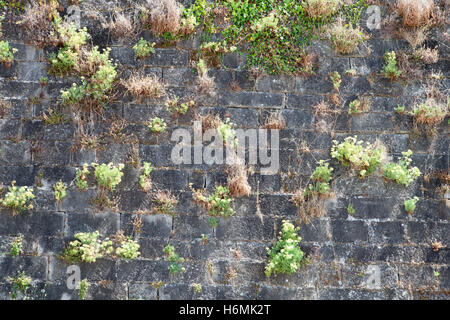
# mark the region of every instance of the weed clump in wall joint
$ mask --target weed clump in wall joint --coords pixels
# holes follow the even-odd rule
[[[151,43],[141,38],[133,48],[135,56],[138,59],[142,59],[147,57],[151,54],[155,54],[155,50],[154,47],[156,43]]]
[[[404,201],[404,206],[405,210],[408,214],[412,214],[415,211],[417,202],[419,201],[419,199],[416,195],[414,198],[410,199]]]
[[[16,181],[12,181],[11,185],[8,189],[8,191],[4,197],[0,200],[0,204],[4,207],[12,210],[13,216],[26,210],[32,210],[33,206],[32,201],[35,197],[33,193],[33,188],[28,187],[24,186],[19,187],[15,186]]]
[[[437,103],[436,99],[430,98],[425,101],[425,102],[415,105],[410,113],[413,117],[416,125],[424,125],[430,128],[435,127],[441,123],[449,113],[449,106],[443,104]]]
[[[397,5],[397,12],[401,18],[404,26],[415,27],[425,24],[430,21],[434,8],[434,4],[433,0],[398,0]]]
[[[22,298],[26,299],[27,297],[27,292],[31,285],[32,279],[23,272],[20,272],[17,277],[10,279],[13,285],[11,294],[10,292],[11,297],[13,300],[17,299],[18,293],[21,293],[24,297]]]
[[[165,95],[165,85],[160,81],[156,75],[147,75],[133,74],[126,80],[121,80],[121,83],[139,104],[143,98],[157,99]]]
[[[54,196],[57,202],[60,203],[62,202],[62,199],[66,197],[67,193],[66,188],[67,190],[67,186],[60,180],[53,186],[54,192]]]
[[[158,117],[156,117],[151,120],[151,121],[147,123],[147,127],[154,133],[159,134],[165,131],[167,126],[166,122],[162,119]]]
[[[205,195],[205,190],[196,190],[192,188],[192,184],[188,185],[193,193],[193,200],[201,205],[211,217],[209,221],[210,226],[213,227],[218,226],[217,217],[226,217],[233,216],[235,212],[232,207],[232,199],[230,195],[230,191],[228,187],[220,186],[216,186],[214,193],[208,196]]]
[[[407,152],[402,152],[402,156],[398,162],[394,162],[386,164],[383,168],[383,177],[388,180],[391,180],[397,183],[408,187],[414,180],[420,176],[421,172],[417,167],[412,167],[411,165],[412,159],[411,161],[412,150],[405,151]]]
[[[398,79],[402,74],[402,71],[398,69],[397,64],[396,52],[392,51],[390,52],[386,52],[384,56],[384,59],[386,63],[383,68],[381,73],[384,77],[389,78],[391,82]]]
[[[17,49],[13,48],[11,48],[8,41],[0,41],[0,63],[2,63],[6,65],[8,67],[11,65],[14,59],[14,55],[17,51]]]
[[[324,216],[326,213],[323,198],[328,197],[332,195],[331,191],[330,182],[332,178],[332,173],[334,169],[327,164],[324,160],[320,160],[314,172],[311,177],[311,181],[304,190],[300,188],[293,194],[291,201],[298,209],[298,215],[301,222],[310,223],[312,218],[318,218]]]
[[[16,257],[24,253],[23,248],[23,235],[19,235],[21,236],[16,237],[12,243],[11,242],[11,247],[8,254],[9,256]]]
[[[376,169],[380,167],[382,163],[386,158],[386,148],[377,140],[374,144],[366,143],[366,146],[363,146],[363,141],[357,141],[357,137],[346,137],[343,142],[339,143],[335,140],[333,140],[333,145],[331,149],[331,157],[337,159],[342,165],[356,170],[359,172],[359,176],[363,178],[372,175]]]
[[[153,168],[150,162],[144,162],[140,172],[142,172],[140,176],[139,177],[139,184],[143,191],[145,192],[149,192],[152,186],[152,183],[150,175],[153,170]]]
[[[182,16],[183,6],[179,4],[176,0],[147,0],[144,5],[141,12],[141,21],[144,27],[150,29],[154,35],[175,34],[180,30]]]
[[[355,27],[350,23],[345,23],[342,19],[338,19],[335,23],[328,27],[327,35],[332,45],[337,53],[342,54],[351,54],[357,50],[359,45],[370,37],[364,34],[360,27]]]
[[[297,233],[299,228],[295,228],[293,224],[288,221],[284,220],[277,242],[271,249],[267,248],[269,259],[267,266],[266,264],[265,273],[268,278],[272,275],[276,276],[279,274],[291,274],[296,272],[301,265],[305,262],[304,253],[298,246],[301,240]]]
[[[87,176],[90,174],[89,169],[87,164],[83,164],[83,166],[81,169],[77,169],[76,174],[75,180],[75,184],[80,191],[83,191],[87,189],[88,187]]]
[[[174,248],[172,245],[168,244],[163,250],[163,251],[166,255],[167,261],[169,262],[169,266],[168,268],[171,275],[175,274],[179,272],[186,272],[185,268],[179,264],[185,261],[185,259],[181,257],[176,253]]]
[[[155,203],[154,213],[157,213],[170,215],[173,217],[176,213],[175,208],[176,210],[176,206],[178,203],[178,198],[169,191],[158,191],[154,196],[153,202]]]

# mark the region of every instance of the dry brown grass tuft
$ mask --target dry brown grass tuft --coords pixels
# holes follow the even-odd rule
[[[414,119],[416,125],[425,125],[429,127],[434,127],[442,122],[449,112],[448,110],[448,106],[437,102],[434,98],[428,98],[426,101],[415,106],[413,108],[411,113]]]
[[[423,47],[419,47],[421,48],[415,49],[412,53],[412,55],[414,59],[422,61],[425,64],[433,64],[438,62],[439,56],[439,52],[437,48],[433,49]]]
[[[157,76],[151,75],[132,74],[127,80],[121,80],[121,83],[127,90],[136,100],[140,101],[144,98],[151,98],[155,99],[161,97],[165,95],[165,85],[159,80]]]
[[[402,22],[404,26],[415,27],[426,24],[430,21],[434,8],[434,4],[433,0],[398,0],[397,5],[397,12],[400,17],[402,17]]]
[[[233,165],[229,166],[227,171],[228,177],[227,181],[231,196],[236,198],[249,195],[251,191],[251,188],[248,182],[247,171],[242,161],[236,161]]]
[[[122,13],[115,13],[112,20],[106,25],[112,35],[117,38],[122,38],[129,39],[134,37],[136,29],[130,17]]]
[[[417,28],[406,28],[402,27],[398,29],[397,34],[400,37],[406,40],[414,49],[421,45],[427,38],[427,35],[429,27],[428,25]]]
[[[201,122],[202,126],[202,132],[204,133],[208,130],[213,129],[217,129],[222,123],[222,121],[218,115],[208,114],[206,115],[202,115],[198,116],[198,118]]]
[[[309,224],[313,218],[319,218],[325,216],[326,210],[323,201],[318,197],[314,197],[309,199],[305,199],[304,190],[300,188],[292,195],[291,201],[297,206],[299,219],[302,222]]]
[[[181,22],[182,6],[175,0],[147,0],[145,7],[146,12],[143,16],[144,21],[144,25],[148,26],[152,32],[156,35],[161,34],[165,32],[176,33],[180,30]]]
[[[308,16],[314,18],[324,18],[329,16],[333,14],[340,8],[342,4],[342,0],[303,0],[303,6]]]
[[[197,66],[198,75],[195,82],[196,86],[197,93],[202,94],[214,94],[215,92],[215,84],[214,77],[210,77],[208,74],[208,69],[204,60],[200,59],[199,63],[198,61],[196,68]]]
[[[154,213],[166,214],[171,215],[173,216],[176,212],[175,211],[176,206],[178,203],[178,198],[169,191],[159,191],[154,194],[153,199],[154,204],[155,202],[155,207],[153,210]]]
[[[271,113],[268,118],[267,118],[263,127],[263,128],[270,129],[282,130],[286,128],[286,122],[281,112],[274,112],[276,113]]]
[[[432,243],[432,247],[433,251],[437,252],[438,251],[441,249],[445,248],[445,247],[442,243],[442,242],[435,240]]]
[[[59,43],[59,41],[55,26],[53,24],[54,17],[59,17],[59,13],[57,11],[58,5],[54,1],[49,3],[33,3],[25,9],[25,12],[21,15],[21,19],[18,23],[23,27],[29,41],[33,44],[39,47],[43,47],[50,44],[55,45]]]
[[[368,36],[364,34],[360,27],[354,27],[350,24],[346,24],[343,20],[339,18],[336,22],[329,27],[327,31],[328,38],[329,38],[336,52],[342,54],[349,54],[353,53],[364,40],[368,39]]]

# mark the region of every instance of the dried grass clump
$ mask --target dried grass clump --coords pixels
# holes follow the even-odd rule
[[[427,39],[428,33],[428,26],[421,26],[423,27],[415,28],[399,28],[397,32],[398,36],[406,40],[414,49],[421,45]]]
[[[263,128],[270,129],[282,130],[286,128],[286,122],[281,112],[277,112],[275,113],[271,113],[268,118],[267,118],[263,127]]]
[[[397,12],[402,19],[403,26],[415,27],[426,24],[430,21],[434,8],[434,4],[433,0],[398,0],[397,5]]]
[[[222,123],[222,121],[218,115],[208,114],[207,115],[203,115],[199,116],[199,120],[201,121],[202,127],[202,131],[204,134],[207,130],[214,129],[218,129],[219,127]]]
[[[414,118],[415,123],[419,125],[425,125],[429,127],[434,127],[441,123],[447,115],[449,113],[448,109],[449,109],[447,105],[442,104],[438,103],[435,99],[429,98],[424,102],[417,105],[412,108],[411,114]]]
[[[113,36],[117,38],[133,38],[135,34],[135,26],[132,22],[130,17],[122,13],[116,13],[113,18],[106,26],[110,31]]]
[[[323,201],[319,197],[305,198],[305,191],[300,188],[293,195],[290,201],[297,206],[299,219],[302,222],[309,224],[313,218],[319,218],[325,216],[326,210]]]
[[[178,198],[169,191],[159,191],[153,196],[153,201],[155,205],[153,212],[157,214],[162,214],[175,215],[176,211],[175,210],[178,203]]]
[[[140,101],[144,98],[153,98],[153,99],[161,97],[165,95],[165,85],[159,80],[157,76],[153,75],[147,75],[133,74],[126,80],[122,80],[121,83],[134,98]]]
[[[308,16],[312,18],[317,18],[321,19],[329,16],[335,13],[340,8],[342,4],[342,0],[304,0],[303,6]]]
[[[182,6],[175,0],[147,0],[145,7],[145,14],[143,15],[144,25],[149,28],[156,35],[158,35],[167,32],[172,33],[176,33],[179,31],[181,24]]]
[[[55,17],[59,18],[59,14],[57,11],[58,6],[56,2],[50,2],[48,3],[33,3],[25,9],[25,11],[21,16],[21,20],[17,23],[22,26],[30,42],[39,47],[43,47],[50,44],[56,46],[59,42],[55,26],[53,23]]]
[[[214,94],[215,92],[215,84],[214,77],[210,77],[208,74],[208,69],[204,60],[200,59],[196,67],[197,67],[198,75],[195,82],[196,86],[197,93],[202,94]]]
[[[423,47],[417,48],[419,49],[414,50],[412,54],[413,58],[414,58],[421,61],[426,64],[433,64],[438,62],[439,57],[439,53],[437,48],[433,49]]]
[[[227,171],[228,175],[227,181],[231,196],[236,198],[249,195],[251,191],[251,188],[248,182],[247,171],[242,161],[237,161],[230,166]]]
[[[329,27],[327,33],[332,45],[337,53],[344,54],[349,54],[353,53],[364,40],[368,39],[368,36],[364,34],[360,27],[354,27],[350,24],[346,24],[342,19],[337,19],[337,21]]]

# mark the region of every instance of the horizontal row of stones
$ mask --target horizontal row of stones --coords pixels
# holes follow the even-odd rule
[[[393,244],[428,244],[431,251],[431,244],[435,239],[445,243],[449,243],[450,225],[448,221],[432,220],[423,221],[381,220],[374,218],[367,220],[349,217],[347,219],[327,218],[315,220],[310,224],[302,224],[299,233],[304,242],[311,242],[324,244],[339,243],[380,244],[386,243]],[[266,215],[259,217],[254,214],[220,219],[218,226],[214,229],[208,226],[208,220],[206,216],[179,214],[172,220],[171,216],[151,215],[143,215],[140,237],[144,239],[157,238],[156,244],[161,245],[170,238],[184,240],[201,239],[202,235],[211,236],[211,240],[238,241],[246,240],[257,241],[272,241],[281,229],[282,220],[288,218],[295,219],[295,214],[276,217]],[[11,236],[21,234],[37,236],[51,237],[57,250],[62,244],[59,238],[71,239],[76,232],[91,232],[97,230],[106,235],[113,234],[121,230],[128,234],[132,234],[135,215],[105,212],[92,214],[69,212],[65,213],[57,212],[41,212],[25,213],[12,217],[4,211],[0,216],[0,236]]]
[[[238,286],[246,283],[257,282],[261,284],[269,284],[287,286],[300,286],[310,288],[320,287],[349,288],[365,288],[367,279],[370,275],[367,271],[370,265],[375,266],[380,270],[381,288],[407,287],[411,284],[415,287],[427,287],[431,283],[446,289],[450,289],[449,274],[450,270],[448,265],[414,265],[406,263],[399,263],[395,264],[380,262],[373,264],[358,264],[347,262],[345,264],[336,262],[328,263],[311,263],[303,267],[300,272],[287,276],[282,275],[268,279],[264,274],[265,263],[261,262],[248,262],[214,259],[202,261],[183,262],[187,272],[174,275],[170,275],[167,261],[157,260],[141,260],[125,261],[99,260],[94,264],[83,264],[79,265],[82,276],[91,281],[136,282],[155,282],[214,283],[228,283]],[[59,282],[65,282],[67,278],[67,264],[52,256],[48,257],[0,258],[0,268],[3,274],[11,274],[20,266],[31,278]],[[235,277],[227,281],[226,277],[227,271],[231,268],[236,271]],[[434,276],[434,271],[442,272],[439,277]],[[285,282],[289,278],[289,285]]]

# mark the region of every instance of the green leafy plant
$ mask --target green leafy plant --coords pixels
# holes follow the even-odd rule
[[[131,237],[126,238],[128,239],[123,239],[120,243],[120,247],[116,248],[116,255],[123,258],[128,259],[133,259],[137,258],[140,254],[139,250],[140,246],[137,242],[137,241],[131,239]]]
[[[370,108],[370,101],[368,97],[365,96],[353,101],[349,103],[348,114],[350,115],[359,114],[359,113],[368,111]]]
[[[394,51],[390,51],[392,52],[386,52],[384,56],[385,64],[382,70],[382,75],[387,78],[391,80],[391,82],[397,79],[402,73],[402,71],[398,69],[397,64],[396,55]]]
[[[412,161],[411,159],[412,151],[408,150],[407,152],[402,152],[402,156],[397,163],[393,162],[388,164],[383,167],[383,175],[386,179],[395,181],[397,183],[401,184],[405,186],[409,186],[416,178],[420,176],[421,172],[417,167],[411,167],[410,165]]]
[[[184,10],[183,17],[190,20],[188,31],[184,34],[192,35],[192,29],[196,28],[201,32],[204,43],[201,47],[204,58],[214,60],[218,54],[236,51],[238,47],[245,48],[248,68],[257,67],[270,74],[286,73],[291,74],[312,73],[312,65],[311,56],[307,54],[305,49],[313,39],[317,39],[324,24],[332,20],[334,16],[343,15],[352,23],[359,18],[360,11],[366,6],[365,1],[361,1],[345,4],[337,0],[315,0],[303,1],[281,0],[258,0],[252,1],[244,0],[234,1],[228,0],[211,2],[203,0],[195,0],[192,5]],[[212,35],[220,34],[220,40],[211,41]]]
[[[404,206],[405,210],[408,214],[412,214],[415,211],[417,202],[419,201],[419,199],[416,195],[414,198],[410,199],[404,201]]]
[[[52,109],[48,108],[47,111],[42,114],[42,119],[46,125],[55,125],[63,123],[67,121],[65,118],[65,115],[56,109]]]
[[[158,134],[164,132],[166,128],[166,122],[162,119],[158,117],[155,117],[147,124],[148,128],[153,132]]]
[[[24,9],[24,4],[23,0],[0,0],[0,9],[8,8],[17,12],[18,13],[23,11]]]
[[[196,294],[200,294],[202,291],[202,285],[198,283],[194,283],[191,285],[193,289]]]
[[[33,188],[25,186],[19,187],[15,186],[16,180],[12,181],[12,185],[8,188],[9,192],[0,200],[0,204],[4,207],[12,210],[13,215],[24,211],[33,209],[33,205],[31,200],[35,198],[33,192]]]
[[[155,48],[154,50],[155,42],[151,43],[141,38],[138,42],[133,48],[135,55],[135,57],[140,59],[148,57],[150,54],[154,54],[155,52]]]
[[[8,41],[0,41],[0,63],[3,63],[7,65],[8,66],[11,64],[14,58],[14,53],[18,52],[17,51],[17,49],[13,48],[11,48]]]
[[[78,62],[79,57],[77,52],[70,48],[66,47],[59,50],[58,53],[52,53],[49,60],[50,64],[49,72],[54,75],[61,76],[68,75],[74,68]]]
[[[87,164],[83,164],[83,165],[82,169],[77,169],[76,174],[75,180],[75,184],[80,191],[83,191],[87,189],[88,187],[87,176],[90,174],[89,169]]]
[[[217,227],[219,222],[217,218],[213,217],[210,217],[208,220],[208,224],[211,228],[215,228]]]
[[[341,77],[339,73],[340,72],[335,71],[334,72],[330,74],[330,78],[332,81],[334,90],[337,92],[339,92],[339,90],[342,80],[341,82]]]
[[[376,169],[380,166],[382,162],[386,157],[386,149],[378,140],[375,144],[366,143],[365,148],[362,141],[357,141],[357,136],[345,138],[343,142],[339,143],[335,140],[333,140],[333,145],[331,149],[331,157],[336,159],[343,165],[347,167],[351,167],[359,171],[359,175],[362,177],[366,177],[374,173]]]
[[[167,111],[171,112],[174,118],[179,116],[181,115],[185,115],[189,109],[195,106],[195,102],[194,100],[190,100],[186,102],[181,102],[177,96],[174,96],[174,98],[167,101],[165,105],[167,109]]]
[[[21,235],[17,237],[16,237],[12,243],[11,242],[11,247],[9,252],[8,254],[13,257],[16,257],[22,254],[23,254],[23,236]]]
[[[150,162],[144,162],[140,172],[142,172],[139,178],[139,184],[144,191],[147,192],[150,190],[151,186],[151,180],[150,175],[153,169],[153,168]]]
[[[78,285],[79,294],[78,294],[80,299],[84,301],[87,294],[88,289],[90,285],[87,279],[84,279],[80,281]]]
[[[117,75],[116,66],[109,57],[110,48],[106,48],[102,52],[95,46],[89,51],[82,51],[82,55],[78,57],[78,62],[76,62],[73,68],[81,77],[81,84],[74,83],[71,88],[65,90],[61,90],[61,97],[64,105],[74,105],[85,108],[85,110],[89,111],[104,104],[110,100],[110,94]]]
[[[401,105],[397,105],[396,109],[395,107],[395,112],[400,113],[398,114],[403,114],[405,111],[405,106]]]
[[[92,167],[96,170],[94,172],[97,182],[100,187],[113,192],[121,181],[123,174],[122,169],[123,171],[124,166],[123,164],[119,164],[116,166],[113,165],[113,163],[103,164],[91,163]]]
[[[330,165],[323,160],[320,160],[319,163],[311,177],[312,183],[308,185],[308,186],[305,190],[305,197],[313,197],[317,194],[321,195],[325,195],[330,193],[330,187],[329,182],[331,181],[333,168],[328,166]]]
[[[99,238],[99,233],[100,232],[96,231],[91,233],[79,233],[75,234],[76,240],[70,242],[68,246],[64,249],[63,256],[62,254],[63,259],[69,262],[84,262],[91,263],[96,262],[97,259],[102,258],[107,254],[113,253],[112,241],[107,238],[103,242]]]
[[[295,228],[293,224],[288,221],[284,220],[277,242],[271,249],[267,248],[269,259],[267,266],[266,264],[265,273],[268,278],[273,274],[275,276],[281,273],[287,274],[291,274],[297,271],[297,269],[301,266],[304,259],[304,253],[298,246],[301,240],[297,233],[299,228]]]
[[[175,274],[181,271],[181,272],[185,272],[185,268],[181,267],[180,263],[184,262],[185,259],[181,257],[176,253],[175,252],[174,248],[172,245],[168,244],[163,250],[163,251],[166,255],[167,261],[169,261],[169,265],[168,269],[170,274]]]
[[[20,272],[16,278],[11,279],[13,286],[11,294],[12,299],[16,300],[19,292],[23,294],[25,298],[26,297],[27,291],[31,285],[31,281],[32,281],[31,277],[27,276],[26,276],[24,272]]]
[[[209,240],[208,235],[204,234],[201,234],[202,245],[206,245],[207,244]]]
[[[237,145],[236,131],[232,128],[234,128],[234,123],[230,122],[230,118],[226,118],[225,122],[221,122],[217,129],[224,142],[226,145],[236,147]]]
[[[45,86],[47,85],[49,80],[48,77],[44,76],[41,76],[39,80],[39,81],[41,85],[41,86]]]
[[[353,215],[355,213],[355,209],[354,209],[352,204],[350,202],[347,207],[347,212],[349,215]]]
[[[230,191],[228,187],[221,186],[217,186],[214,193],[209,196],[205,196],[204,191],[201,191],[192,189],[192,185],[189,186],[193,192],[193,197],[195,201],[201,204],[212,217],[218,217],[216,216],[226,217],[234,215],[234,211],[231,206],[232,200],[230,195]],[[213,224],[215,224],[213,220]]]
[[[60,203],[65,196],[66,198],[67,193],[66,191],[67,187],[60,179],[53,187],[54,191],[54,194],[56,201]]]

